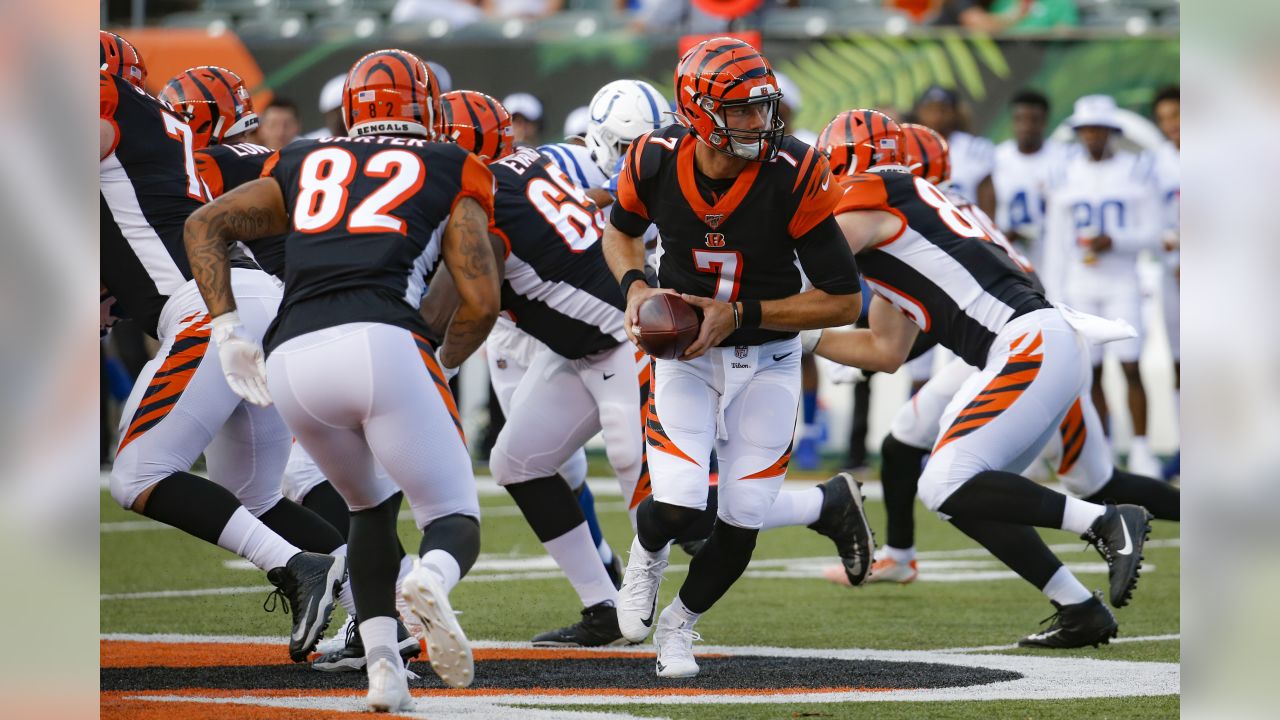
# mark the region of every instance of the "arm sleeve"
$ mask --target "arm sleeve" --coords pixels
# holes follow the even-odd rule
[[[652,222],[645,204],[641,171],[641,161],[648,136],[646,135],[633,142],[625,155],[625,159],[618,176],[616,192],[617,200],[610,208],[610,222],[622,232],[633,237],[641,237]]]
[[[834,295],[850,295],[861,291],[856,261],[835,218],[829,215],[796,241],[796,252],[805,275],[814,287]]]

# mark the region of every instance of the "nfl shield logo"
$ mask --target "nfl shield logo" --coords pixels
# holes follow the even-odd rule
[[[717,229],[724,219],[724,214],[706,214],[704,217],[706,224],[710,226],[713,229]]]
[[[735,354],[736,358],[741,359],[746,358],[748,353],[748,346],[735,346]]]

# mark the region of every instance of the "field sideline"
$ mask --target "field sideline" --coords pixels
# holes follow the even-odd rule
[[[703,673],[692,681],[659,684],[653,676],[651,647],[611,648],[602,653],[530,650],[526,640],[536,633],[577,619],[577,600],[504,493],[482,478],[483,538],[481,561],[452,594],[461,624],[477,647],[477,685],[466,691],[446,691],[423,662],[410,667],[424,677],[410,684],[418,703],[414,718],[795,718],[1169,717],[1178,714],[1180,549],[1177,523],[1155,522],[1141,582],[1130,607],[1117,611],[1122,641],[1096,649],[1059,652],[1016,650],[1011,645],[1053,611],[1046,600],[965,537],[922,509],[916,513],[922,580],[909,586],[839,588],[816,574],[835,557],[829,541],[804,528],[763,532],[749,573],[699,624]],[[342,718],[362,708],[361,675],[321,674],[289,663],[284,646],[288,618],[261,610],[269,586],[262,574],[228,553],[122,510],[101,492],[102,718]],[[1043,536],[1089,587],[1105,587],[1105,567],[1095,552],[1067,533],[1046,531]],[[606,535],[616,550],[627,548],[632,536],[617,493],[607,482],[593,482]],[[664,602],[676,592],[688,559],[676,548],[662,594]],[[883,509],[875,483],[867,485],[869,512],[877,529],[883,529]],[[400,530],[407,547],[417,546],[413,525],[402,520]],[[340,609],[329,634],[341,623]]]

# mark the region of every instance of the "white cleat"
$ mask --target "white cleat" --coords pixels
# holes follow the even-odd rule
[[[396,712],[412,708],[413,701],[408,689],[406,673],[397,656],[383,649],[383,654],[372,657],[368,667],[369,690],[367,696],[367,702],[372,712]]]
[[[692,624],[683,624],[678,620],[673,612],[667,609],[659,617],[653,640],[656,651],[656,675],[662,678],[689,678],[697,676],[700,669],[694,657],[692,646],[694,642],[700,640],[701,636],[692,629]]]
[[[412,614],[416,616],[425,629],[425,638],[430,665],[434,671],[446,685],[456,688],[467,688],[474,680],[474,666],[472,652],[467,639],[457,621],[446,593],[434,574],[421,564],[420,559],[415,559],[413,569],[403,580],[402,595]]]
[[[668,564],[669,545],[655,553],[645,549],[637,536],[633,541],[617,602],[617,613],[619,628],[624,638],[633,643],[644,642],[652,628],[658,600],[658,593],[664,571]]]
[[[324,655],[338,651],[346,647],[349,635],[353,630],[354,624],[354,616],[349,615],[343,626],[330,638],[320,641],[315,648],[315,652]]]

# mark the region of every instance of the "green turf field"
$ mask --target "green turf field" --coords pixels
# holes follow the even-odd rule
[[[816,574],[823,557],[834,557],[829,541],[804,528],[789,528],[762,533],[749,574],[697,625],[707,646],[758,646],[827,649],[931,650],[1008,645],[1034,629],[1053,610],[1039,593],[1018,579],[967,579],[968,574],[997,572],[1004,569],[965,537],[921,508],[916,512],[922,575],[947,576],[955,581],[845,589],[829,583]],[[288,618],[262,611],[265,590],[201,596],[133,597],[128,594],[202,589],[267,587],[262,572],[227,565],[237,558],[220,549],[120,510],[104,490],[101,496],[101,627],[102,633],[279,636],[288,634]],[[505,493],[481,497],[484,512],[482,561],[451,595],[463,628],[474,641],[526,641],[534,634],[576,620],[578,606],[569,584],[550,569],[540,545]],[[674,718],[933,717],[1105,718],[1172,717],[1178,713],[1178,695],[1152,697],[1037,700],[759,704],[579,706],[572,709]],[[1142,580],[1129,607],[1116,611],[1123,638],[1176,635],[1179,631],[1179,527],[1174,523],[1155,522]],[[1181,655],[1176,637],[1066,652],[988,649],[990,653],[1177,663]],[[1106,578],[1096,552],[1066,532],[1043,532],[1067,564],[1083,566],[1080,577],[1089,587],[1105,588]],[[628,547],[632,536],[618,496],[597,496],[608,541],[619,551]],[[689,559],[675,548],[662,594],[664,602],[676,593]],[[874,500],[867,504],[876,530],[883,529],[883,504]],[[401,522],[400,534],[407,547],[417,547],[411,522]],[[507,579],[482,581],[489,574]]]

